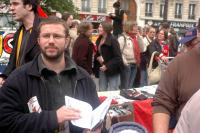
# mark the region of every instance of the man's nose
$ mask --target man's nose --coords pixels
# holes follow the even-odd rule
[[[54,42],[55,40],[54,41],[54,36],[52,35],[50,35],[49,40],[49,42]]]

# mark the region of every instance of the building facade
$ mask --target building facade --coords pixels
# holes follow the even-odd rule
[[[73,0],[74,5],[81,11],[79,11],[80,19],[84,21],[92,22],[94,26],[94,28],[97,28],[99,23],[103,21],[112,21],[109,18],[108,14],[111,13],[115,12],[114,11],[112,6],[115,1],[113,0]]]
[[[200,9],[200,0],[168,0],[168,4],[167,19],[168,23],[169,21],[170,26],[176,28],[174,29],[179,29],[192,27],[196,26],[197,23],[199,18],[200,18],[200,12],[198,12]],[[163,21],[164,14],[164,10],[165,0],[141,0],[140,6],[141,6],[140,10],[140,14],[138,20],[141,24],[145,25],[146,24],[152,25],[156,27],[158,27]]]
[[[121,7],[122,9],[127,11],[128,19],[137,21],[140,26],[151,25],[157,27],[159,27],[162,22],[163,22],[164,14],[164,10],[165,0],[121,0]],[[174,27],[176,29],[192,27],[196,25],[200,16],[200,12],[198,12],[200,9],[200,0],[168,0],[168,4],[167,19],[170,24],[170,26]],[[112,6],[113,4],[116,0],[73,0],[75,6],[79,8],[80,10],[79,15],[80,13],[81,18],[92,22],[97,22],[97,23],[103,20],[109,20],[108,15],[109,13],[114,12],[114,10]]]

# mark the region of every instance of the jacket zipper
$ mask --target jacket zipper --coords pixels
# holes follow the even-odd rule
[[[61,83],[61,78],[59,74],[57,74],[57,78],[59,86],[59,93],[62,94]]]
[[[75,99],[76,88],[77,84],[77,80],[76,79],[74,89],[73,96]]]
[[[48,96],[47,92],[47,88],[45,84],[45,79],[42,77],[40,77],[41,80],[44,87],[45,93],[45,109],[48,109],[48,101],[47,96],[48,98],[47,94]]]

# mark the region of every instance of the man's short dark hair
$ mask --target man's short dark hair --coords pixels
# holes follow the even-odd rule
[[[39,0],[22,0],[23,4],[25,5],[30,4],[28,5],[32,5],[32,11],[34,11],[34,13],[37,13],[37,8],[39,4]]]
[[[164,22],[160,25],[162,25],[162,28],[166,29],[170,28],[170,24],[168,22]]]
[[[49,24],[60,24],[64,27],[65,31],[65,36],[68,37],[69,35],[69,30],[65,21],[60,18],[59,18],[55,16],[50,16],[47,18],[43,18],[38,27],[38,33],[39,35],[41,31],[41,27],[44,25]]]
[[[78,33],[83,34],[84,34],[89,30],[92,25],[93,27],[92,23],[88,22],[81,22],[78,27]]]
[[[113,6],[115,8],[120,8],[120,2],[118,1],[114,3]]]
[[[109,22],[104,21],[102,22],[101,23],[102,27],[104,31],[108,34],[110,34],[113,29],[113,27],[111,23]]]

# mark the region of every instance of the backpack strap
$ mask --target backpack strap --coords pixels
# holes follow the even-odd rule
[[[121,51],[123,53],[124,50],[127,44],[126,38],[124,34],[121,34],[122,37],[123,35],[124,41],[124,45]]]

